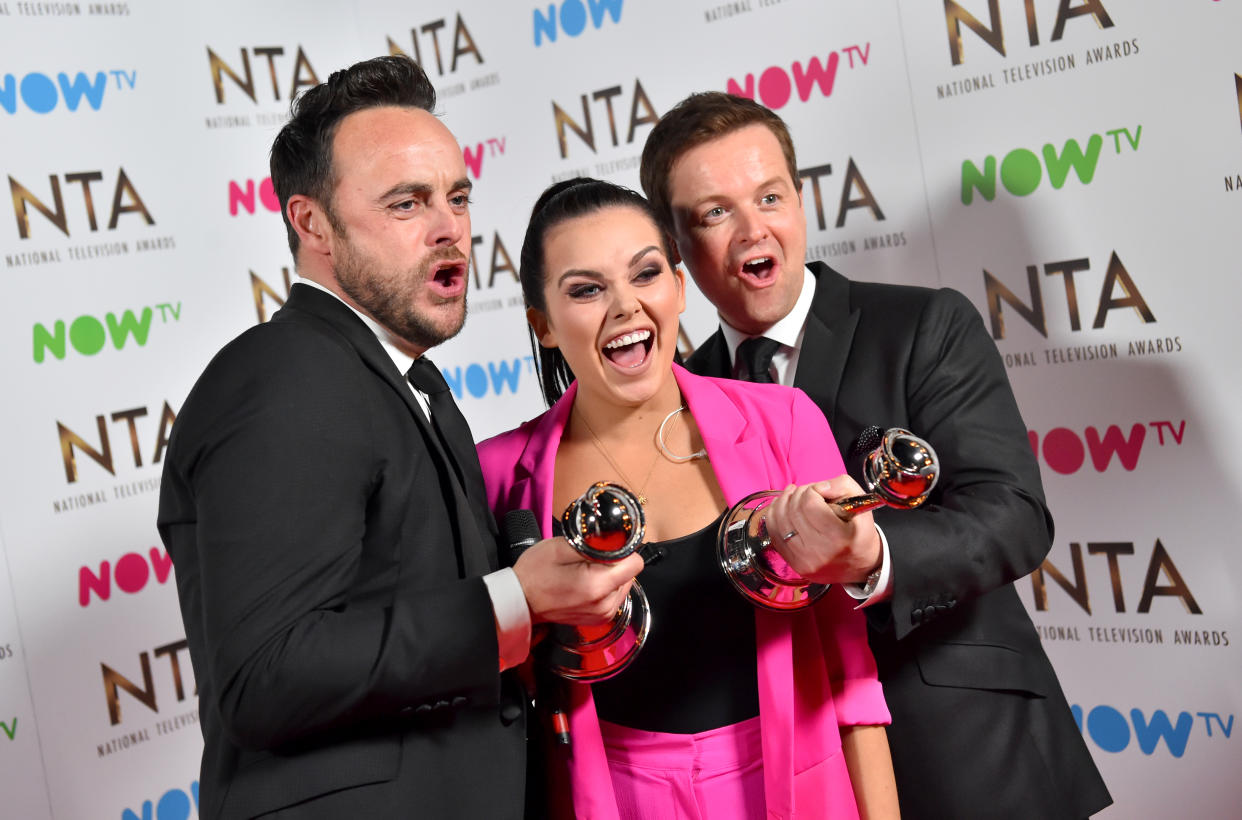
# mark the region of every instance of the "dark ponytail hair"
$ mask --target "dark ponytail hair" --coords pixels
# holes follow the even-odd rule
[[[534,205],[520,255],[520,279],[526,307],[548,312],[543,290],[546,278],[544,247],[546,235],[552,228],[566,221],[613,207],[631,207],[645,215],[660,234],[662,247],[667,259],[673,258],[668,238],[662,229],[651,205],[643,196],[632,190],[609,182],[583,177],[576,177],[552,185],[543,192]],[[550,407],[562,396],[575,377],[560,349],[542,347],[533,328],[529,328],[537,376],[546,402]]]

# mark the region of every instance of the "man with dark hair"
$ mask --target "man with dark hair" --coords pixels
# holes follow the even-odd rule
[[[817,556],[816,580],[842,583],[866,608],[870,641],[893,720],[888,730],[902,813],[906,818],[1084,818],[1111,802],[1013,582],[1038,567],[1051,545],[1052,527],[1035,461],[999,355],[971,302],[955,291],[849,281],[822,263],[804,264],[806,224],[792,142],[781,118],[756,102],[714,92],[692,95],[669,111],[651,132],[642,155],[641,182],[699,288],[718,309],[722,326],[689,358],[688,367],[701,374],[792,384],[803,389],[823,411],[844,448],[868,425],[908,428],[929,441],[941,457],[941,478],[928,503],[916,511],[876,510],[876,538],[852,541],[841,536],[834,552]],[[822,516],[805,524],[828,538],[841,524],[825,504]],[[795,530],[777,549],[806,554]],[[861,464],[846,463],[861,483]]]
[[[522,817],[525,773],[525,693],[510,669],[528,655],[532,622],[605,623],[616,611],[642,559],[608,567],[587,562],[560,539],[541,540],[503,570],[472,437],[440,373],[423,353],[458,332],[464,322],[470,240],[469,182],[458,143],[432,113],[434,90],[418,66],[406,58],[382,57],[340,71],[299,98],[272,149],[271,170],[301,281],[271,321],[242,333],[212,360],[181,409],[167,453],[157,524],[176,569],[179,598],[197,683],[204,742],[199,813],[205,818]]]

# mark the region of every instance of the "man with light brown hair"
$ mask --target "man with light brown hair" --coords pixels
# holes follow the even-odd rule
[[[1083,818],[1112,803],[1013,582],[1038,567],[1052,544],[1052,519],[1046,507],[1037,465],[999,355],[971,302],[955,291],[850,281],[820,262],[805,263],[806,222],[793,143],[781,118],[756,102],[717,92],[690,95],[665,115],[648,136],[640,173],[643,186],[694,281],[718,310],[722,325],[686,362],[695,373],[793,385],[804,390],[823,411],[843,447],[870,425],[907,428],[931,442],[941,459],[941,477],[927,504],[915,511],[876,510],[877,539],[819,556],[825,573],[859,599],[868,617],[870,641],[893,719],[888,732],[903,817],[912,818]],[[850,457],[846,467],[862,483],[859,459]]]

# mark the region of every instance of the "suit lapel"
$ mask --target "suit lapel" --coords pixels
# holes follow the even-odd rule
[[[771,481],[771,476],[758,474],[757,465],[766,464],[758,434],[763,427],[752,427],[733,402],[712,381],[695,378],[681,367],[673,366],[674,374],[687,406],[695,419],[711,420],[698,426],[711,465],[727,504],[731,506],[752,492],[774,488],[756,485],[756,481]]]
[[[723,378],[731,378],[733,373],[732,364],[729,358],[727,344],[724,339],[722,332],[719,328],[695,351],[687,362],[687,368],[692,372],[699,375]]]
[[[823,411],[830,424],[834,421],[836,399],[860,315],[858,311],[849,309],[849,281],[821,263],[813,262],[808,266],[816,276],[816,290],[811,310],[807,318],[803,342],[800,349],[794,385],[804,391]]]
[[[390,386],[406,405],[418,428],[431,455],[437,462],[450,492],[459,534],[457,546],[459,573],[464,577],[476,577],[497,569],[499,565],[495,547],[495,523],[485,506],[485,494],[477,456],[471,443],[468,454],[446,452],[437,434],[416,402],[404,374],[400,373],[371,330],[340,300],[309,286],[294,284],[284,308],[312,315],[328,324],[345,339],[371,371]],[[454,462],[461,464],[468,481],[478,482],[469,493],[458,479]],[[461,446],[453,436],[453,447]]]

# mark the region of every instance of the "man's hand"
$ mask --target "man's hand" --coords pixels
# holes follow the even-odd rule
[[[846,474],[833,479],[802,486],[789,485],[766,509],[767,528],[773,547],[796,573],[815,583],[862,583],[881,561],[882,546],[870,512],[858,514],[848,519],[841,518],[830,502],[863,493],[861,487]]]
[[[513,568],[523,589],[531,614],[532,624],[547,622],[574,625],[595,625],[609,622],[621,606],[635,577],[644,568],[643,559],[635,553],[614,564],[604,564],[587,559],[572,548],[563,537],[542,540],[522,553]]]

